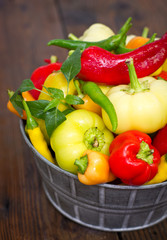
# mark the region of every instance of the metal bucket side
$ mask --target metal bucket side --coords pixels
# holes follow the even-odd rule
[[[88,227],[105,231],[128,231],[140,229],[153,225],[161,221],[167,217],[167,182],[152,185],[134,186],[126,186],[110,184],[103,184],[91,186],[85,186],[78,181],[77,176],[66,171],[51,163],[37,152],[35,148],[33,147],[25,133],[23,121],[20,121],[20,126],[21,132],[25,141],[33,152],[35,161],[43,182],[43,187],[48,198],[57,210],[70,219],[78,223]]]

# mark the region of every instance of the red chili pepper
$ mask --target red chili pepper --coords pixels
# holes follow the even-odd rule
[[[115,176],[121,179],[123,183],[131,185],[141,185],[150,180],[155,176],[158,170],[158,165],[160,161],[160,155],[158,151],[151,143],[151,138],[146,134],[140,131],[132,130],[133,131],[128,131],[121,134],[116,137],[112,142],[110,146],[110,156],[109,161],[111,170]]]
[[[89,47],[83,51],[81,58],[81,70],[78,76],[82,79],[86,81],[91,81],[99,83],[105,83],[110,85],[125,84],[129,83],[129,75],[127,67],[125,63],[126,60],[132,58],[134,62],[134,64],[138,78],[144,77],[149,75],[157,70],[164,62],[167,57],[167,33],[165,33],[163,37],[159,40],[153,42],[149,44],[143,46],[131,52],[117,55],[96,46]]]
[[[155,77],[157,78],[161,78],[167,81],[167,72],[163,71],[157,76]]]
[[[54,63],[52,63],[47,65],[41,66],[34,71],[31,76],[31,79],[34,84],[35,87],[41,90],[45,80],[48,76],[49,75],[54,71],[56,71],[60,69],[62,64],[58,62]],[[38,99],[38,97],[40,93],[40,92],[36,90],[32,90],[30,91],[32,95],[35,99]]]
[[[159,130],[153,139],[153,145],[159,152],[161,156],[167,153],[167,124],[166,126]]]

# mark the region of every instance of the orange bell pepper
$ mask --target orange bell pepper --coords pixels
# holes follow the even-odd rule
[[[84,102],[85,103],[81,104],[74,105],[75,110],[76,109],[84,109],[89,111],[94,112],[101,116],[101,107],[92,100],[88,95],[83,93],[81,89],[81,87],[82,87],[77,79],[76,81],[75,79],[74,84],[78,93],[78,95]]]
[[[14,107],[10,100],[9,100],[7,104],[7,107],[9,111],[10,111],[22,119],[26,120],[27,118],[27,116],[25,111],[24,109],[21,117],[20,115]],[[25,101],[32,101],[36,100],[34,98],[29,91],[26,91],[22,93],[22,95]],[[8,90],[8,94],[10,98],[11,98],[14,93],[15,92],[9,91]]]
[[[148,36],[149,29],[146,27],[144,27],[143,31],[141,36],[136,36],[131,39],[129,39],[131,40],[127,43],[126,48],[132,49],[135,49],[140,47],[147,43],[150,39],[146,36]]]
[[[149,40],[150,39],[145,37],[139,36],[137,36],[133,38],[127,43],[126,48],[130,49],[134,49],[138,48],[142,46],[148,42]]]
[[[92,101],[92,99],[87,95],[85,95],[82,99],[84,102],[84,104],[79,104],[74,106],[76,110],[77,109],[86,109],[86,110],[94,112],[101,116],[101,107],[99,105]]]
[[[86,150],[82,157],[79,160],[77,159],[74,164],[77,166],[78,166],[78,178],[80,182],[86,185],[93,185],[110,182],[116,179],[116,177],[111,173],[109,163],[109,157],[106,155],[102,153],[90,150]]]

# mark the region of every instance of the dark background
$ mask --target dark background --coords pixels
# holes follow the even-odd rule
[[[56,47],[47,47],[47,42],[52,39],[57,38],[67,38],[67,34],[71,32],[78,36],[82,35],[83,31],[95,22],[103,23],[110,27],[117,32],[130,15],[133,19],[133,26],[129,32],[135,34],[140,34],[145,26],[150,27],[149,36],[156,32],[158,36],[162,36],[167,30],[167,7],[166,0],[135,0],[131,1],[123,0],[88,0],[90,1],[73,0],[0,0],[0,239],[4,240],[13,239],[36,240],[51,239],[62,240],[73,240],[77,239],[94,240],[134,240],[145,239],[150,240],[167,239],[167,220],[147,229],[132,232],[114,233],[93,230],[79,225],[67,219],[54,209],[45,196],[37,170],[32,158],[32,155],[28,148],[25,144],[20,133],[18,118],[13,115],[7,110],[6,105],[8,100],[7,89],[16,90],[22,80],[30,77],[33,70],[44,63],[44,59],[49,57],[53,54],[57,55],[60,61],[64,60],[66,56],[66,51]]]

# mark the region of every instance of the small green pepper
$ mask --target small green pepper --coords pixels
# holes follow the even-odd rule
[[[82,81],[83,85],[83,91],[97,104],[106,112],[109,118],[112,125],[112,131],[115,132],[118,124],[116,112],[113,105],[109,99],[102,91],[98,86],[96,83],[92,82],[86,82]]]
[[[130,28],[133,25],[129,22],[131,22],[131,18],[128,18],[128,19],[122,27],[117,35],[114,35],[104,40],[103,40],[96,42],[91,42],[76,40],[72,40],[56,39],[49,41],[48,44],[49,46],[52,45],[58,46],[64,48],[71,50],[75,50],[79,47],[82,50],[91,46],[97,46],[109,51],[110,51],[117,48],[127,32]]]

